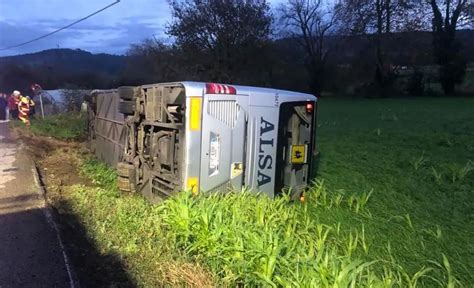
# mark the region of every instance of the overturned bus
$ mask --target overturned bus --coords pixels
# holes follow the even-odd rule
[[[316,153],[315,144],[316,112],[317,98],[312,95],[273,89],[209,83],[187,82],[177,82],[128,87],[120,87],[116,90],[94,91],[95,98],[106,95],[118,98],[118,110],[123,116],[123,136],[119,142],[121,151],[117,165],[118,185],[121,190],[141,193],[152,202],[157,202],[179,191],[190,190],[194,193],[203,192],[224,192],[246,188],[274,197],[287,188],[295,199],[303,192],[310,180],[313,162]]]

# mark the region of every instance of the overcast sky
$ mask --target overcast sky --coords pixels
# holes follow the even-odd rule
[[[28,53],[54,48],[77,48],[96,53],[124,54],[131,43],[140,43],[144,39],[152,37],[165,38],[164,30],[166,25],[170,20],[170,10],[166,0],[121,0],[118,4],[68,29],[46,38],[22,47],[0,51],[0,56],[12,55]],[[114,2],[116,0],[0,0],[0,49],[33,39],[66,25]],[[284,0],[270,0],[272,5],[276,5]]]

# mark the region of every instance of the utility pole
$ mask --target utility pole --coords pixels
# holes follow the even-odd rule
[[[32,86],[31,84],[31,89],[35,95],[39,95],[40,101],[40,105],[41,109],[42,119],[44,119],[44,109],[42,96],[43,92],[42,87],[38,84],[33,84]]]
[[[44,112],[43,103],[42,96],[42,92],[39,93],[40,100],[40,104],[42,116],[42,119],[44,119]]]

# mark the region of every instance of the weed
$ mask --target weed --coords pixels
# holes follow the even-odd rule
[[[457,283],[458,283],[457,279],[453,276],[450,264],[448,259],[444,254],[442,255],[443,259],[443,265],[446,270],[448,277],[448,281],[446,287],[450,288],[454,288]]]
[[[459,281],[453,274],[452,270],[451,265],[447,257],[443,254],[442,255],[442,265],[435,261],[430,261],[432,260],[428,261],[444,271],[447,279],[443,279],[446,280],[442,282],[436,279],[434,280],[441,286],[443,286],[449,288],[453,288],[461,285]]]
[[[417,171],[421,168],[425,166],[428,162],[428,158],[424,156],[424,151],[423,154],[419,157],[415,159],[412,161],[412,165],[415,171]]]
[[[353,207],[355,207],[356,200],[355,196],[354,195],[350,195],[347,199],[347,204],[350,209],[353,209]],[[354,209],[355,210],[355,208]]]
[[[454,142],[447,136],[444,136],[441,141],[439,141],[438,145],[446,147],[452,147],[454,146]]]
[[[414,230],[413,224],[411,220],[411,218],[409,214],[405,214],[404,217],[405,220],[408,226],[411,230]]]
[[[423,232],[431,236],[435,239],[440,240],[442,236],[442,232],[440,227],[437,224],[436,230],[428,229],[422,229]]]
[[[356,208],[357,206],[356,213],[360,212],[359,211],[359,210],[364,209],[368,202],[373,192],[373,189],[372,189],[367,193],[368,192],[364,192],[357,198],[356,199]]]
[[[358,232],[357,229],[354,233],[354,235],[352,231],[349,232],[349,236],[346,242],[346,255],[350,258],[357,248],[359,240]]]
[[[432,175],[435,180],[437,184],[441,184],[442,182],[442,177],[443,177],[442,173],[437,171],[435,168],[436,167],[431,166],[432,174]]]
[[[406,213],[408,214],[402,215],[404,216],[399,215],[391,216],[389,220],[395,219],[399,221],[404,222],[409,229],[409,230],[414,231],[414,227],[412,222],[410,214]]]
[[[468,174],[473,171],[474,171],[474,162],[470,160],[468,160],[464,167],[461,168],[463,169],[460,169],[458,177],[462,182]]]
[[[364,225],[362,225],[360,237],[360,243],[362,247],[365,254],[368,254],[369,250],[369,246],[366,238],[365,229]]]
[[[334,203],[335,207],[340,207],[341,204],[343,200],[343,195],[341,194],[339,194],[335,196],[334,199]]]
[[[470,160],[468,160],[466,164],[463,166],[461,166],[455,163],[448,165],[449,168],[451,173],[451,182],[454,183],[459,182],[457,181],[462,182],[465,180],[466,176],[470,174],[474,169],[474,162]]]

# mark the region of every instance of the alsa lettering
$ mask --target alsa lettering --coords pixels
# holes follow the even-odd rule
[[[272,155],[265,151],[265,150],[269,151],[267,147],[274,147],[274,140],[271,136],[271,133],[267,134],[275,129],[273,124],[267,121],[261,117],[260,130],[259,142],[258,165],[258,169],[257,182],[259,187],[268,183],[271,182],[271,175],[270,173],[273,166],[273,159]]]

